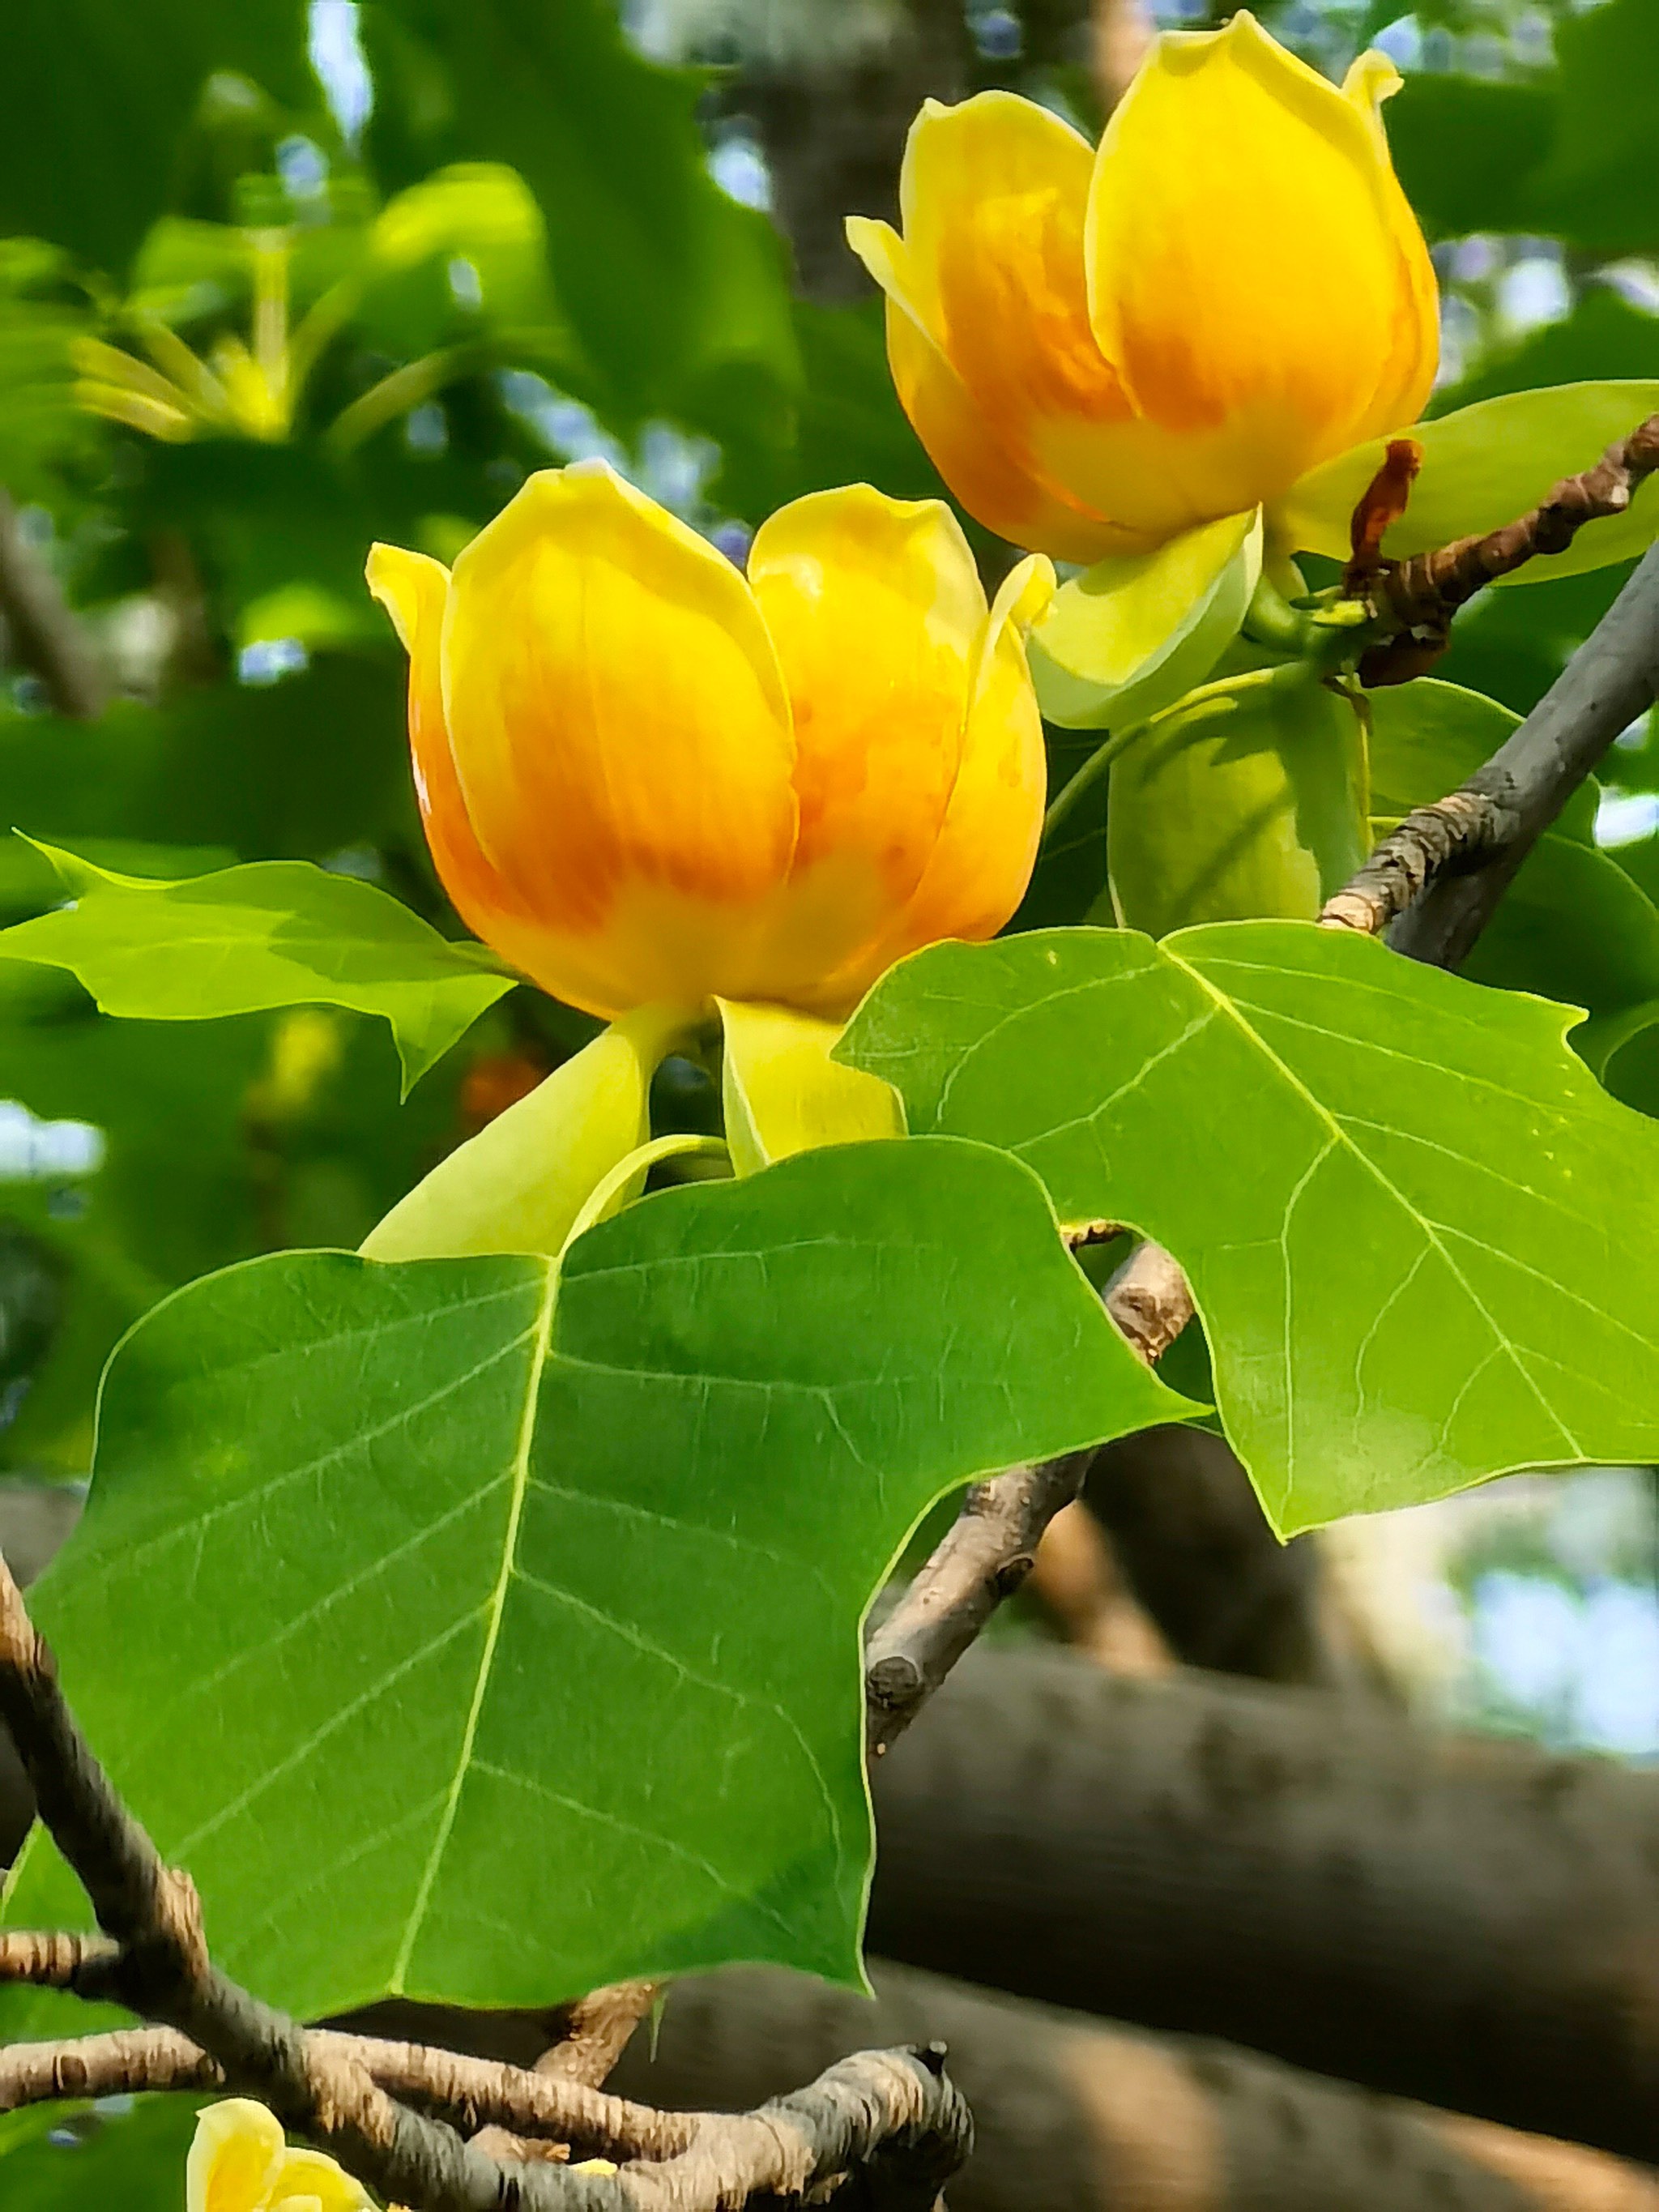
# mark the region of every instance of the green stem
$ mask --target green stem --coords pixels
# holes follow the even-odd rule
[[[1138,722],[1109,735],[1103,744],[1093,752],[1061,789],[1049,806],[1044,817],[1042,841],[1046,847],[1075,811],[1081,799],[1093,790],[1111,763],[1146,725]]]

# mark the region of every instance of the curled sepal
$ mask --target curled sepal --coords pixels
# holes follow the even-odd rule
[[[650,1006],[621,1018],[439,1164],[383,1218],[360,1248],[365,1257],[385,1261],[517,1253],[558,1254],[591,1195],[605,1176],[648,1138],[647,1104],[651,1077],[678,1037],[696,1026],[696,1016],[687,1010]]]
[[[1156,720],[1111,764],[1108,817],[1108,868],[1112,917],[1155,937],[1200,922],[1271,918],[1314,919],[1326,897],[1351,878],[1369,851],[1367,751],[1364,726],[1355,701],[1303,662],[1213,683]]]
[[[735,1171],[742,1176],[795,1153],[831,1145],[902,1136],[905,1129],[896,1092],[885,1081],[831,1060],[830,1054],[846,1026],[776,1006],[722,1001],[718,1001],[725,1033],[723,1091],[726,1136]]]
[[[1206,679],[1239,629],[1261,569],[1262,527],[1260,510],[1223,519],[1185,532],[1149,553],[1109,556],[1061,588],[1027,641],[1028,658],[1042,712],[1049,720],[1067,727],[1125,729],[1164,710]]]

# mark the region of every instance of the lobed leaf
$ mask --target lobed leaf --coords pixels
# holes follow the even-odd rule
[[[311,2016],[392,1992],[471,2005],[538,2005],[624,1977],[770,1959],[854,1983],[872,1838],[861,1762],[860,1620],[872,1592],[919,1516],[945,1490],[1002,1465],[1075,1447],[1191,1410],[1135,1360],[1062,1247],[1036,1178],[985,1146],[895,1141],[811,1152],[746,1180],[662,1193],[577,1239],[562,1264],[511,1256],[380,1265],[336,1253],[280,1254],[178,1292],[131,1334],[107,1373],[91,1497],[82,1527],[33,1600],[84,1726],[164,1851],[198,1881],[219,1963],[268,1997]],[[72,1879],[36,1835],[8,1900],[15,1920],[66,1925],[79,1916]]]
[[[1573,1015],[1540,1000],[1492,992],[1340,931],[1266,921],[1191,928],[1156,945],[1126,932],[1054,930],[976,948],[939,945],[895,969],[854,1017],[842,1053],[901,1090],[913,1133],[963,1134],[1005,1147],[1042,1174],[1062,1219],[1128,1221],[1173,1249],[1188,1273],[1211,1342],[1218,1410],[1276,1526],[1287,1534],[1344,1516],[1437,1498],[1511,1468],[1650,1460],[1659,1449],[1659,1133],[1601,1091],[1564,1042]]]

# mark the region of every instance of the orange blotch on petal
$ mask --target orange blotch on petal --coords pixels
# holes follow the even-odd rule
[[[934,850],[911,898],[882,937],[826,985],[826,1006],[851,1006],[892,963],[927,945],[949,938],[980,942],[994,936],[1012,915],[1029,883],[1041,836],[1046,787],[1046,763],[1042,725],[1025,660],[1024,635],[1046,608],[1055,586],[1049,562],[1039,558],[1021,562],[1001,586],[979,641],[966,716],[960,766]]]
[[[799,830],[790,878],[798,883],[829,854],[865,860],[890,907],[907,899],[927,860],[956,775],[971,658],[985,616],[985,598],[971,553],[953,514],[940,501],[899,502],[863,485],[811,495],[785,507],[761,526],[750,553],[749,576],[779,656],[793,712]]]
[[[1364,104],[1327,83],[1241,14],[1220,33],[1164,35],[1111,120],[1097,156],[1089,207],[1088,259],[1093,328],[1140,412],[1190,444],[1178,463],[1188,487],[1218,515],[1273,499],[1302,472],[1364,434],[1387,386],[1389,405],[1419,405],[1425,392],[1424,313],[1433,288],[1420,235],[1393,175],[1375,112],[1376,73],[1364,80]]]
[[[541,921],[570,937],[602,939],[623,890],[646,884],[728,913],[735,933],[787,872],[797,835],[789,708],[770,640],[745,581],[709,544],[601,465],[583,465],[534,477],[458,560],[441,643],[443,702],[459,785],[482,851]]]

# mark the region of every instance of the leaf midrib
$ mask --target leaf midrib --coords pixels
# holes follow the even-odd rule
[[[519,1432],[511,1471],[513,1485],[498,1579],[488,1603],[483,1643],[456,1765],[389,1983],[392,1993],[403,1991],[415,1946],[423,1926],[456,1819],[461,1794],[472,1764],[473,1749],[493,1668],[507,1593],[513,1579],[525,1500],[530,1486],[530,1468],[542,1382],[549,1357],[559,1279],[557,1263],[545,1261],[545,1286],[536,1319]]]

